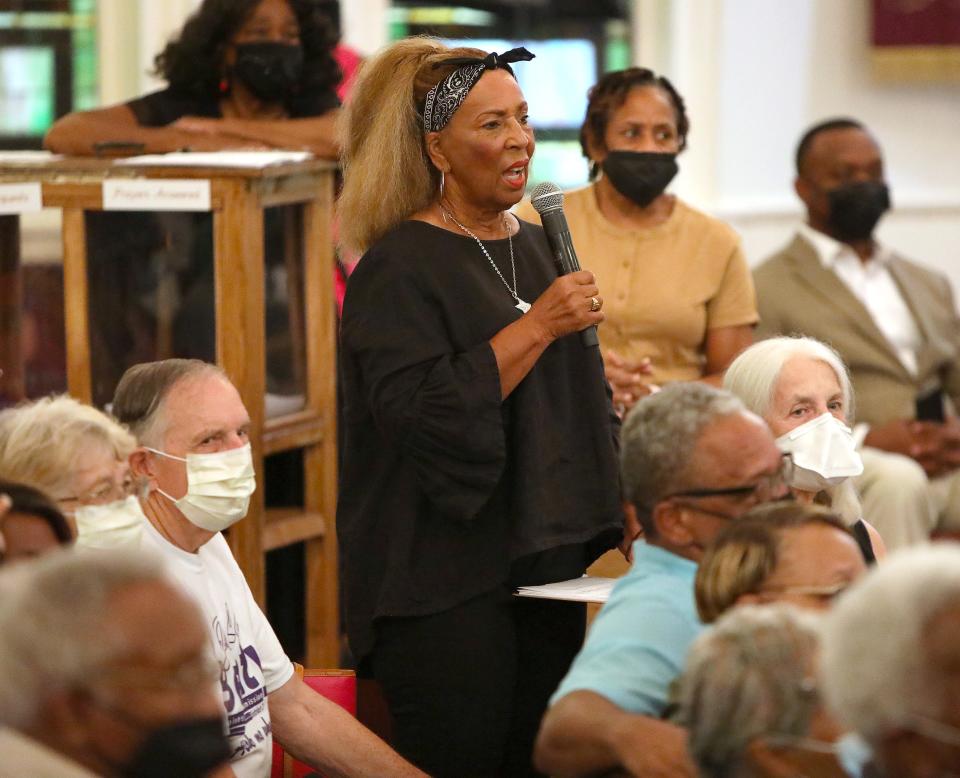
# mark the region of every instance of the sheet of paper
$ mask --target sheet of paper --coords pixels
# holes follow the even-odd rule
[[[519,587],[516,592],[516,596],[583,602],[605,603],[608,599],[611,591],[617,579],[611,578],[585,576],[575,579],[535,586]]]
[[[115,165],[189,167],[221,167],[258,169],[278,164],[297,163],[311,159],[313,155],[308,152],[275,150],[276,151],[231,151],[209,152],[175,152],[164,154],[145,155],[122,158],[115,160]]]
[[[30,164],[43,163],[62,159],[63,155],[41,150],[0,150],[0,164]]]
[[[106,179],[102,186],[103,210],[118,211],[209,211],[211,206],[210,182],[206,180],[180,179]]]
[[[42,207],[42,191],[40,182],[27,182],[23,183],[0,184],[0,214],[6,215],[40,211]]]

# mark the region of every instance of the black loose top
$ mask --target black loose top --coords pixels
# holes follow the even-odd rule
[[[422,615],[442,611],[507,582],[512,563],[522,557],[616,533],[622,525],[618,486],[617,447],[619,421],[613,412],[598,347],[584,348],[577,333],[553,342],[506,400],[501,399],[499,370],[489,339],[522,315],[509,292],[473,239],[418,221],[406,221],[392,230],[365,254],[348,282],[341,329],[341,362],[345,433],[337,522],[346,605],[348,635],[359,660],[373,645],[373,622],[377,617]],[[531,304],[558,275],[541,227],[522,222],[513,242],[519,296]],[[512,281],[508,240],[483,241],[505,279]]]

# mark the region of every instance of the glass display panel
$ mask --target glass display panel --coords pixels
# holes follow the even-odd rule
[[[265,208],[264,237],[265,281],[265,343],[267,376],[266,414],[268,418],[300,411],[305,406],[306,386],[305,374],[306,370],[303,221],[303,208],[300,204]]]
[[[102,406],[110,401],[120,377],[127,368],[136,363],[173,357],[194,358],[215,362],[216,348],[212,216],[211,212],[108,212],[90,211],[85,213],[87,235],[91,366],[94,405]]]

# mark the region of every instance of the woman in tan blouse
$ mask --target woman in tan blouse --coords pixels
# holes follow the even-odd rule
[[[752,327],[758,320],[751,276],[736,233],[724,223],[697,210],[665,190],[677,171],[676,156],[685,148],[689,124],[683,100],[667,79],[641,67],[606,74],[590,91],[586,118],[581,131],[581,145],[590,162],[592,184],[565,195],[564,209],[579,259],[584,269],[592,270],[608,292],[604,306],[606,320],[599,332],[609,380],[615,392],[615,403],[623,413],[662,382],[702,379],[719,386],[724,370],[738,353],[752,342]],[[537,223],[539,218],[527,200],[515,209],[520,218]]]

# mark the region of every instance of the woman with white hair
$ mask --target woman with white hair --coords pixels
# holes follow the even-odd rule
[[[78,533],[78,545],[111,547],[138,538],[143,515],[136,497],[137,485],[131,477],[127,460],[137,443],[131,434],[106,414],[67,395],[58,395],[30,402],[0,412],[0,479],[25,484],[41,491],[54,500]]]
[[[688,748],[703,778],[771,778],[785,776],[815,776],[819,778],[842,778],[846,774],[834,752],[833,744],[841,735],[841,730],[822,707],[815,680],[819,641],[819,615],[784,604],[737,607],[726,614],[693,643],[679,687],[680,721],[688,730]]]
[[[764,419],[777,439],[778,446],[792,457],[791,490],[798,500],[805,503],[824,502],[850,527],[868,563],[886,555],[885,546],[878,532],[863,520],[861,505],[851,477],[862,474],[863,466],[848,424],[853,418],[853,392],[846,366],[834,350],[818,340],[804,337],[778,337],[756,343],[741,353],[728,369],[724,378],[724,388],[740,398],[749,409]]]

